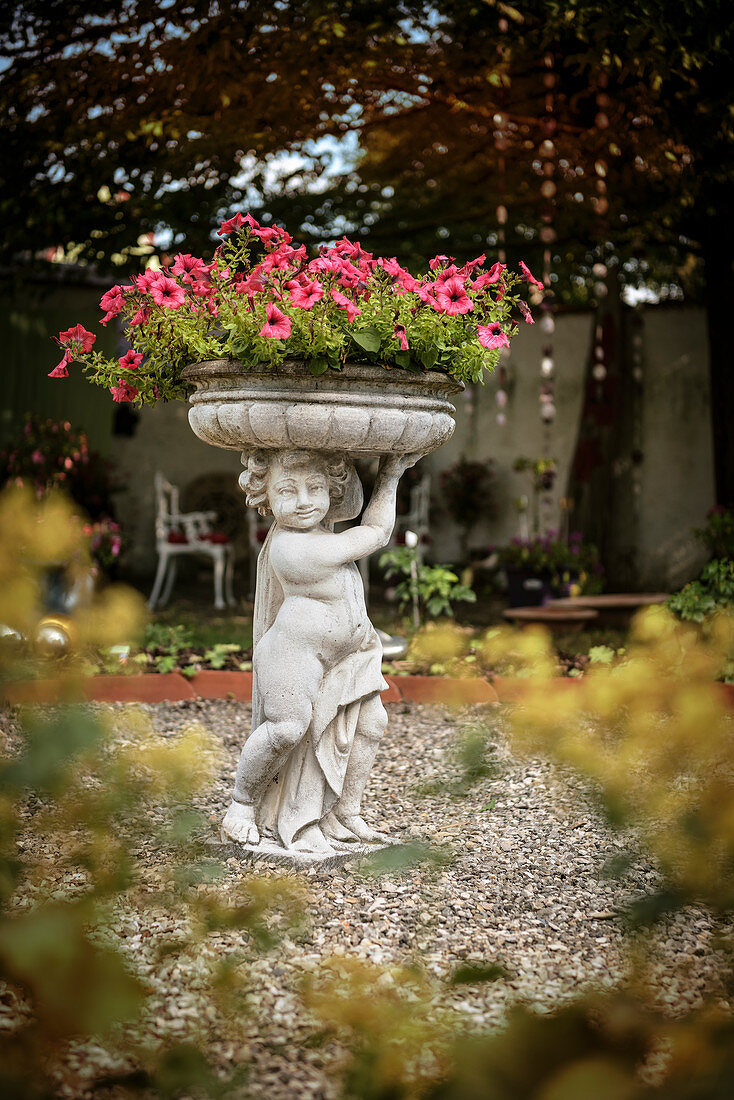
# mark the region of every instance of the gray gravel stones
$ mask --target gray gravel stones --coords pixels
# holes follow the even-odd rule
[[[605,877],[604,866],[625,848],[626,841],[608,832],[585,784],[543,760],[520,760],[510,753],[502,734],[500,707],[454,710],[441,706],[389,704],[390,722],[364,799],[366,820],[387,832],[401,832],[408,844],[436,846],[442,858],[379,874],[368,874],[358,859],[336,870],[316,867],[284,877],[306,891],[303,920],[295,932],[275,914],[272,925],[287,930],[275,948],[263,953],[239,929],[212,932],[195,957],[160,957],[161,940],[176,935],[175,920],[122,900],[112,922],[114,936],[156,990],[147,1025],[160,1040],[206,1031],[209,1051],[223,1071],[245,1060],[252,1066],[247,1095],[272,1098],[335,1097],[340,1092],[334,1070],[343,1052],[333,1040],[319,1047],[308,1041],[319,1027],[298,996],[304,975],[317,971],[326,957],[351,956],[385,966],[418,964],[432,984],[436,1014],[449,1013],[458,1028],[471,1031],[498,1027],[511,1003],[521,1000],[545,1012],[589,988],[612,987],[630,973],[631,957],[617,912],[626,901],[659,886],[658,874],[648,861],[638,857],[621,881]],[[696,1006],[705,994],[723,997],[714,947],[715,924],[706,911],[689,908],[645,936],[660,1005],[675,1015]],[[218,736],[224,749],[217,781],[197,802],[215,830],[230,798],[233,771],[250,719],[249,708],[241,703],[199,701],[143,707],[158,732],[173,738],[194,721]],[[202,999],[210,963],[237,953],[249,966],[248,1010],[235,1039],[219,1027],[217,1011]],[[463,724],[488,719],[495,770],[459,794],[454,749]],[[508,977],[484,984],[450,986],[447,980],[461,963],[501,964]],[[77,1049],[71,1065],[77,1083],[67,1095],[79,1095],[100,1070],[100,1048]],[[233,855],[226,858],[220,891],[239,891],[244,875],[283,876],[282,870],[248,866]],[[142,852],[143,879],[154,890],[161,868],[161,852]],[[117,728],[124,730],[126,708],[116,707]]]

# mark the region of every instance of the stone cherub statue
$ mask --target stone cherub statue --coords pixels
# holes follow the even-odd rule
[[[367,615],[362,582],[355,562],[387,544],[395,522],[397,486],[401,475],[421,455],[392,455],[382,460],[372,496],[359,525],[335,534],[332,523],[355,518],[362,506],[362,488],[352,463],[346,456],[303,450],[250,452],[240,480],[248,504],[275,518],[259,557],[254,618],[253,729],[243,748],[237,770],[233,799],[221,827],[224,835],[247,846],[323,858],[357,845],[389,839],[368,826],[361,815],[362,797],[388,717],[379,695],[387,686],[381,674],[382,645]]]

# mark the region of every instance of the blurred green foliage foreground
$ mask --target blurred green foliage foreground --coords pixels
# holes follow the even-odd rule
[[[67,704],[10,715],[0,773],[0,999],[14,1011],[0,1032],[0,1095],[6,1098],[69,1096],[68,1059],[92,1042],[107,1052],[113,1069],[107,1078],[89,1081],[87,1095],[113,1085],[115,1097],[218,1097],[247,1095],[245,1058],[226,1079],[208,1058],[207,1044],[213,1035],[243,1049],[247,986],[256,980],[248,968],[212,950],[212,939],[222,928],[244,928],[254,948],[269,949],[273,910],[292,928],[309,903],[298,878],[245,877],[225,893],[199,841],[204,824],[190,809],[195,790],[209,782],[222,750],[195,727],[175,738],[159,737],[133,712],[125,715],[125,735],[112,741],[112,721],[102,710],[75,705],[72,670]],[[704,633],[657,608],[638,619],[624,660],[596,667],[578,684],[558,684],[549,641],[541,632],[494,632],[491,645],[530,672],[523,701],[508,714],[508,728],[517,751],[550,755],[592,779],[613,828],[630,829],[661,867],[666,886],[629,916],[641,922],[694,902],[707,905],[720,920],[722,963],[729,967],[733,947],[728,923],[734,903],[734,763],[732,722],[714,681],[732,647],[733,621],[722,616]],[[546,1015],[517,1005],[502,1031],[469,1038],[431,1013],[431,986],[419,967],[383,970],[348,956],[326,960],[303,987],[303,998],[325,1033],[337,1036],[347,1053],[338,1078],[344,1095],[365,1100],[429,1097],[433,1100],[633,1100],[653,1097],[718,1100],[734,1096],[734,1022],[723,1000],[670,1020],[654,1009],[643,956],[629,988],[579,998]],[[38,577],[45,564],[80,554],[78,531],[63,501],[52,497],[39,504],[17,492],[0,496],[0,621],[28,633],[41,613]],[[186,1044],[146,1028],[153,992],[149,981],[116,946],[112,918],[123,904],[175,920],[176,934],[164,939],[160,957],[186,958],[197,967],[198,1020]],[[79,623],[80,639],[107,645],[128,640],[140,615],[139,603],[125,590],[110,589]],[[140,841],[154,828],[165,871],[156,890],[145,885]],[[0,676],[16,676],[12,651],[5,650]],[[492,967],[462,976],[461,981],[491,981]]]

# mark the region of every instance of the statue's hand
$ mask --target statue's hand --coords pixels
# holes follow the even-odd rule
[[[382,457],[380,468],[380,473],[394,476],[399,478],[407,469],[415,465],[423,456],[421,453],[408,453],[406,454],[392,454]]]

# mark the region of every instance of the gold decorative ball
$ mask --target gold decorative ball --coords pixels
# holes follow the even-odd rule
[[[64,616],[47,616],[39,622],[34,635],[34,646],[37,654],[43,658],[50,659],[57,659],[67,656],[72,650],[77,639],[77,633],[72,621]]]

